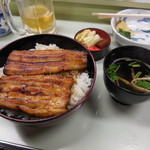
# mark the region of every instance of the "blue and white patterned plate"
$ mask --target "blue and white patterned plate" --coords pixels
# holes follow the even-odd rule
[[[144,47],[148,49],[150,49],[150,18],[139,18],[123,17],[120,17],[116,18],[112,18],[111,21],[111,25],[113,32],[113,33],[115,39],[119,44],[124,46],[129,45]],[[131,35],[131,39],[129,39],[122,35],[117,31],[116,26],[117,23],[120,19],[124,20],[129,28],[129,29],[135,34]],[[126,9],[119,12],[117,13],[120,14],[150,14],[150,10],[140,9]]]
[[[2,36],[7,34],[11,31],[10,30],[6,22],[2,12],[0,10],[0,36]]]
[[[131,40],[145,44],[150,44],[150,18],[129,18],[125,17],[123,18],[119,18],[125,21],[131,31],[133,31],[134,34],[132,35]],[[141,14],[145,13],[145,14],[149,13],[150,15],[150,11],[146,10],[134,10],[133,14],[134,13],[137,14]]]

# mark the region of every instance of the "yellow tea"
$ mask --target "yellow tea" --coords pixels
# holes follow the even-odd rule
[[[42,5],[37,5],[35,6],[30,6],[24,9],[25,11],[25,13],[21,15],[23,23],[24,23],[25,27],[30,29],[31,30],[36,32],[43,33],[45,31],[46,31],[54,25],[55,25],[54,19],[55,20],[53,12],[50,12],[48,8]]]

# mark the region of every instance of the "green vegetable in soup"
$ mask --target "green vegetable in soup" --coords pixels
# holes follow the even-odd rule
[[[112,81],[116,82],[118,80],[117,71],[119,69],[120,65],[112,64],[110,65],[109,66],[106,71],[108,75],[111,79]]]
[[[139,78],[142,73],[143,72],[139,71],[135,74],[134,79]]]
[[[130,62],[132,63],[128,64],[128,66],[135,67],[141,67],[139,66],[141,65],[136,62]]]
[[[106,71],[110,79],[116,84],[121,87],[127,89],[125,90],[140,92],[146,93],[150,93],[150,70],[149,65],[141,61],[134,59],[125,58],[121,58],[114,61],[114,62],[107,67]]]
[[[140,80],[138,81],[134,84],[145,89],[149,89],[150,91],[150,81]]]

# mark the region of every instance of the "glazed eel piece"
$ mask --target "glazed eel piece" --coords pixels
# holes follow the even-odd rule
[[[7,61],[4,67],[4,74],[7,75],[35,75],[46,74],[57,73],[62,71],[77,70],[81,70],[86,68],[87,66],[87,53],[82,51],[68,50],[36,50],[32,51],[24,50],[21,51],[13,50],[8,57]]]
[[[67,106],[70,99],[71,92],[71,88],[75,81],[72,77],[68,77],[60,75],[44,75],[26,76],[22,76],[18,75],[20,76],[5,76],[1,77],[0,82],[0,107],[2,107],[16,110],[20,110],[30,115],[41,117],[47,117],[60,114],[67,111]]]

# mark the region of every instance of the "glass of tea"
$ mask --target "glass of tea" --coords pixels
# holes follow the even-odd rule
[[[56,22],[54,9],[52,0],[16,0],[16,2],[18,9],[23,25],[24,29],[22,30],[21,28],[21,30],[17,28],[12,18],[11,12],[9,6],[9,4],[11,0],[3,0],[2,6],[5,17],[13,33],[20,35],[29,34],[34,34],[51,33],[55,33],[56,31]]]

